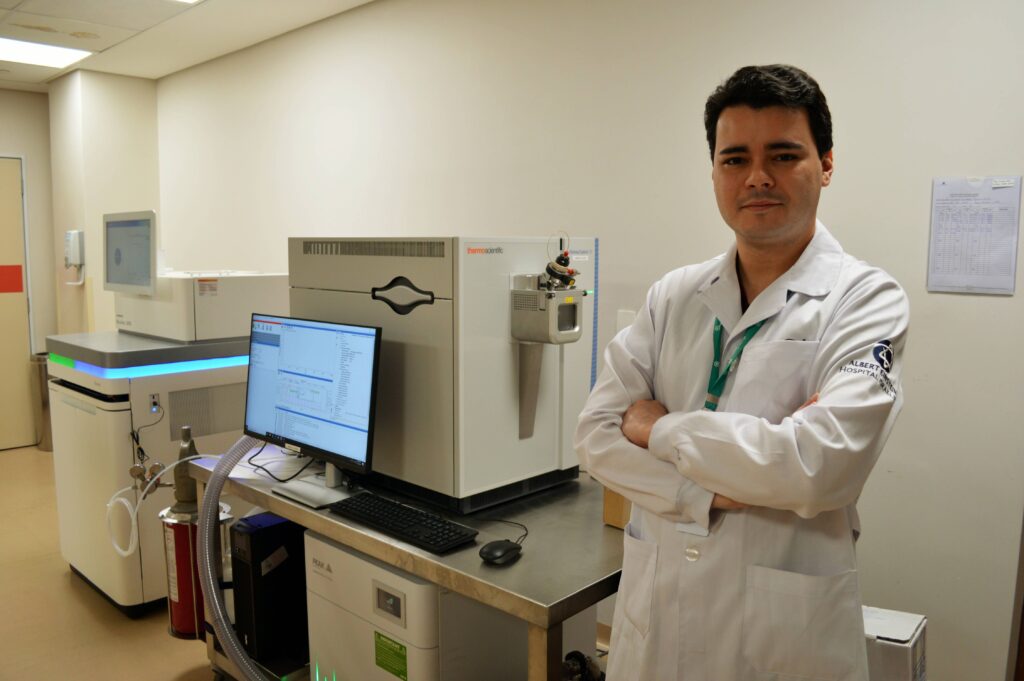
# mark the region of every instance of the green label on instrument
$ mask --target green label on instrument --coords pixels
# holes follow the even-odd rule
[[[404,681],[408,681],[408,665],[407,650],[405,646],[375,631],[375,661],[377,666]]]

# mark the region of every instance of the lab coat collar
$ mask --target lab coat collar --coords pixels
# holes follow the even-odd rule
[[[745,312],[741,312],[739,283],[735,265],[737,251],[735,243],[721,256],[705,282],[698,290],[698,295],[718,318],[729,333],[730,339],[736,332],[741,332],[751,325],[775,315],[783,308],[793,292],[815,297],[827,295],[838,280],[843,253],[842,247],[821,222],[817,221],[814,236],[795,264],[777,279],[755,299]]]

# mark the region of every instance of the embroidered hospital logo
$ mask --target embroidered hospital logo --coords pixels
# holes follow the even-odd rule
[[[891,372],[893,361],[893,352],[891,340],[882,340],[875,344],[873,348],[873,355],[875,360],[885,373]]]
[[[895,399],[897,390],[890,377],[894,362],[894,352],[892,342],[887,339],[876,342],[872,348],[872,358],[874,362],[863,360],[852,360],[839,370],[843,373],[860,375],[873,379],[880,389],[891,398]]]

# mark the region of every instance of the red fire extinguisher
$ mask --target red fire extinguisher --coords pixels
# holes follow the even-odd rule
[[[172,506],[159,513],[163,526],[165,550],[167,565],[167,590],[169,621],[169,633],[173,636],[186,639],[205,638],[203,623],[203,598],[199,583],[196,544],[198,529],[198,512],[185,513],[175,512]]]
[[[197,553],[198,517],[197,490],[196,481],[189,476],[185,465],[176,465],[174,472],[174,488],[175,504],[158,514],[163,525],[165,555],[167,567],[167,596],[169,620],[169,633],[173,636],[186,639],[205,638],[203,593],[200,585]],[[179,460],[198,455],[191,433],[190,426],[182,426]],[[230,519],[227,505],[221,504],[220,520],[222,524]]]
[[[198,530],[198,511],[196,482],[188,475],[186,465],[180,464],[174,468],[174,488],[175,504],[159,513],[163,527],[165,554],[167,566],[167,584],[169,623],[169,631],[172,636],[189,639],[205,638],[202,593],[199,585],[196,546]],[[191,426],[182,426],[179,461],[186,457],[198,455],[191,433]]]

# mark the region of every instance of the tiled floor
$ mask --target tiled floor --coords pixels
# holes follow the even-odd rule
[[[52,454],[32,448],[0,451],[0,653],[0,681],[19,679],[74,679],[78,681],[210,681],[213,677],[206,659],[204,643],[176,639],[167,634],[167,613],[161,609],[137,620],[130,620],[69,570],[59,551]]]

